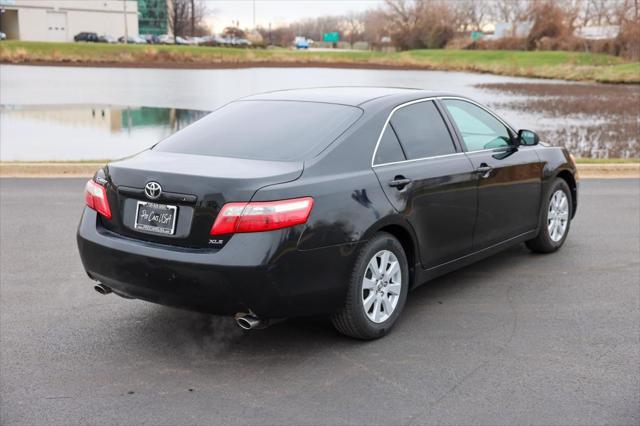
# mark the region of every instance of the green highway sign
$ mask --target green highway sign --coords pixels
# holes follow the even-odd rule
[[[324,33],[323,36],[323,42],[331,43],[335,43],[339,42],[340,38],[339,32],[330,32],[328,33]]]

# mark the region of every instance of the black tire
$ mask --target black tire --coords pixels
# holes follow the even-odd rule
[[[532,251],[538,253],[551,253],[556,251],[564,244],[570,229],[572,210],[573,212],[573,202],[570,189],[566,181],[557,177],[545,195],[544,202],[542,209],[539,228],[539,232],[536,238],[526,242],[527,247]],[[563,191],[567,199],[568,205],[568,216],[566,220],[566,228],[561,238],[556,241],[552,239],[548,228],[549,212],[551,202],[554,195],[559,190]]]
[[[404,308],[409,288],[409,270],[406,255],[400,242],[392,235],[381,231],[373,237],[361,250],[353,268],[349,281],[345,303],[339,312],[332,316],[331,320],[335,328],[341,333],[347,336],[364,340],[377,339],[387,334],[394,324]],[[362,299],[365,294],[369,294],[369,290],[363,289],[363,283],[369,262],[379,253],[384,250],[390,251],[396,258],[399,264],[401,277],[400,288],[400,293],[397,297],[397,303],[388,318],[381,322],[377,323],[370,319],[365,310]],[[373,302],[378,304],[379,310],[382,302]]]

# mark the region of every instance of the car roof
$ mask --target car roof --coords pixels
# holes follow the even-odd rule
[[[451,93],[437,92],[420,89],[410,88],[384,87],[323,87],[285,90],[268,92],[249,96],[239,99],[242,100],[265,100],[314,102],[331,103],[354,106],[360,106],[375,99],[387,98],[390,103],[400,99],[417,99],[425,97],[452,95]]]

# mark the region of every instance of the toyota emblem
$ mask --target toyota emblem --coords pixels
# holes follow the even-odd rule
[[[159,198],[162,192],[162,189],[159,183],[152,181],[147,183],[144,190],[147,197],[154,200]]]

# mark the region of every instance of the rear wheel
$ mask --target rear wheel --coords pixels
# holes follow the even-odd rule
[[[342,309],[330,319],[340,333],[352,337],[365,340],[378,338],[384,336],[391,328],[399,316],[405,304],[409,286],[408,264],[403,247],[396,238],[387,233],[379,233],[362,248],[351,275],[346,300]]]
[[[550,253],[559,249],[563,244],[568,234],[570,226],[572,207],[573,209],[570,190],[566,182],[562,179],[558,178],[554,182],[547,193],[546,202],[542,215],[539,233],[537,237],[526,242],[527,247],[535,252],[542,253]]]

